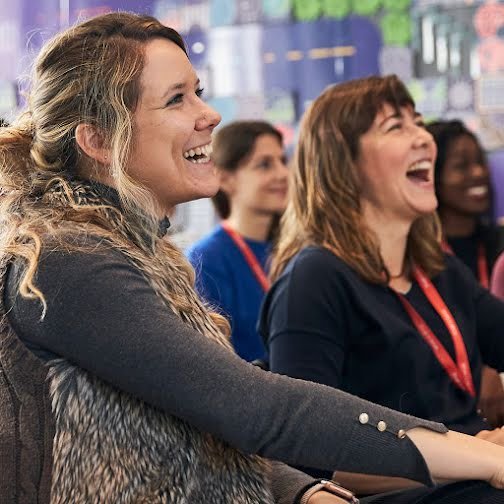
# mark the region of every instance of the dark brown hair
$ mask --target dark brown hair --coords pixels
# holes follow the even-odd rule
[[[383,262],[375,234],[367,226],[362,217],[360,201],[361,190],[356,162],[359,154],[361,136],[371,128],[377,114],[386,102],[396,109],[405,106],[414,106],[414,101],[404,85],[395,75],[384,77],[371,77],[346,82],[327,89],[312,104],[303,117],[298,144],[291,168],[290,191],[291,197],[282,220],[279,240],[272,261],[272,277],[277,278],[292,257],[307,245],[318,245],[328,248],[360,274],[366,280],[375,283],[388,283],[390,276]],[[408,262],[415,262],[431,276],[443,269],[442,252],[439,245],[440,229],[437,217],[435,213],[417,219],[412,225],[408,239],[406,255]]]

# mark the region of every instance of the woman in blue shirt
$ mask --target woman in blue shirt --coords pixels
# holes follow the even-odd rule
[[[224,127],[214,136],[212,157],[220,175],[220,190],[212,200],[222,221],[218,226],[189,249],[187,254],[197,273],[197,288],[203,298],[222,311],[230,321],[232,328],[232,343],[237,353],[246,360],[265,359],[265,349],[262,341],[256,330],[257,317],[264,294],[269,286],[266,274],[268,257],[271,247],[271,242],[287,200],[287,169],[281,133],[268,123],[260,121],[237,121]]]

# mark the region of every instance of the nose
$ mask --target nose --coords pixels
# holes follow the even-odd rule
[[[202,131],[206,129],[213,130],[221,121],[221,115],[217,111],[207,104],[201,100],[201,108],[199,112],[199,115],[196,121],[195,129],[198,131]]]
[[[472,177],[475,178],[486,178],[488,175],[488,170],[487,166],[483,163],[479,162],[476,162],[471,165],[471,169],[470,172]]]
[[[286,161],[282,159],[280,159],[279,161],[278,159],[276,173],[277,178],[283,180],[288,178],[289,172],[288,165]]]
[[[415,127],[414,134],[414,141],[415,147],[428,147],[432,145],[434,146],[434,140],[431,134],[422,126],[415,124],[414,129]]]

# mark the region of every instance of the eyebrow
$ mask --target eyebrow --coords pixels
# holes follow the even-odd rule
[[[165,99],[168,95],[175,91],[178,91],[186,88],[187,84],[187,82],[181,82],[175,84],[171,86],[165,91],[161,97],[161,99]],[[199,78],[197,78],[194,85],[195,87],[199,86],[201,82]]]
[[[388,120],[393,119],[400,119],[402,118],[402,114],[398,112],[394,112],[396,113],[390,115],[386,117],[380,122],[378,126],[380,127],[388,121]],[[416,119],[423,116],[419,112],[415,111],[414,114],[414,119]]]
[[[399,112],[395,112],[395,113],[389,115],[384,118],[378,125],[380,127],[384,125],[388,120],[393,119],[399,119],[401,118],[401,114]]]

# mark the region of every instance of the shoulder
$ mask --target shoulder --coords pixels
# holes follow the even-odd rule
[[[88,282],[92,278],[105,271],[116,272],[122,269],[135,270],[132,264],[123,253],[102,237],[90,234],[66,236],[63,240],[48,236],[43,237],[42,248],[36,268],[36,283],[48,283],[61,285],[73,282]],[[13,260],[8,277],[8,284],[12,284],[13,280],[17,282],[26,269],[26,261],[20,257]]]
[[[500,254],[504,251],[504,226],[500,225],[494,225],[490,226],[481,226],[481,227],[479,232],[487,249],[486,252],[492,266],[495,261]]]
[[[504,273],[504,253],[501,253],[497,258],[495,263],[494,270],[491,275],[503,275]]]
[[[185,254],[191,263],[200,263],[208,258],[219,257],[225,249],[229,247],[230,240],[223,228],[219,225],[214,228],[211,232],[194,243],[186,249]]]
[[[303,249],[290,261],[282,275],[292,280],[303,281],[321,281],[325,282],[346,277],[355,278],[356,274],[348,265],[329,250],[323,247],[317,246],[310,246]]]
[[[471,269],[457,257],[449,254],[445,254],[445,268],[435,277],[432,280],[442,295],[449,301],[461,304],[468,303],[477,295],[480,290],[480,286]]]
[[[346,298],[350,291],[359,290],[357,286],[362,282],[356,273],[339,258],[329,250],[319,246],[310,246],[303,249],[295,256],[291,260],[283,272],[273,285],[267,297],[271,299],[284,296],[285,293],[289,299],[300,298],[306,299],[309,297],[314,298],[334,299],[334,296]]]
[[[464,262],[454,255],[444,253],[445,267],[437,276],[440,280],[446,280],[453,283],[458,284],[461,282],[466,283],[468,282],[472,284],[476,282],[473,272],[470,269]]]
[[[312,331],[319,331],[321,327],[337,327],[346,316],[341,314],[350,312],[349,303],[359,303],[357,292],[361,290],[357,286],[360,281],[356,273],[352,270],[340,259],[329,250],[318,246],[310,246],[301,250],[289,263],[283,272],[270,289],[263,302],[259,326],[261,334],[270,335],[285,331],[287,327],[293,331],[303,332],[308,328]]]
[[[97,236],[78,236],[70,239],[63,243],[47,237],[43,240],[43,247],[36,266],[33,284],[43,295],[47,303],[48,314],[58,317],[67,311],[76,314],[81,310],[96,310],[96,305],[107,304],[132,288],[145,288],[146,281],[140,270],[119,250],[111,245],[111,243]],[[34,321],[40,319],[42,306],[39,301],[21,295],[19,289],[20,282],[24,279],[28,267],[24,258],[18,257],[12,261],[7,270],[5,282],[5,296],[6,306],[12,310],[11,320],[20,325],[24,319]]]

